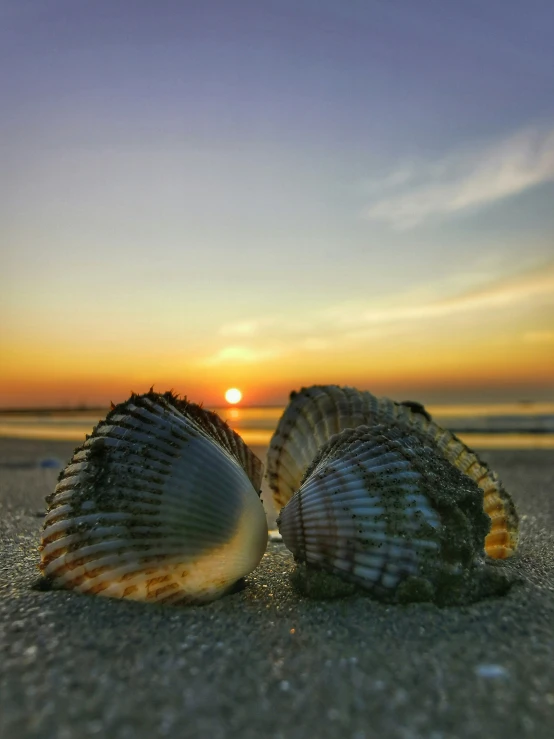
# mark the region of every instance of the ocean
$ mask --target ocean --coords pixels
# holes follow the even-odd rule
[[[492,449],[554,449],[554,402],[519,402],[498,404],[434,405],[425,406],[438,424],[456,433],[468,446]],[[86,434],[90,434],[94,425],[107,414],[107,409],[94,410],[28,411],[17,412],[9,411],[0,412],[0,437],[60,440],[82,442]],[[243,438],[247,444],[254,446],[267,446],[284,408],[282,407],[228,407],[212,408],[222,416]]]

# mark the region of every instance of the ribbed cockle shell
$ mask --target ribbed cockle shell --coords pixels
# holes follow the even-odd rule
[[[494,565],[484,565],[484,542],[491,523],[482,506],[482,492],[474,481],[462,473],[416,435],[400,428],[377,426],[344,430],[321,448],[309,469],[299,490],[281,511],[278,524],[285,544],[305,567],[306,590],[310,591],[310,578],[323,571],[365,588],[378,597],[391,601],[429,600],[444,604],[464,602],[504,590],[508,583]]]
[[[298,392],[293,392],[271,440],[267,456],[267,474],[277,508],[283,507],[298,489],[304,474],[320,447],[338,432],[364,424],[370,426],[380,424],[402,428],[416,435],[428,445],[435,446],[444,458],[479,485],[482,491],[484,509],[491,520],[491,526],[485,542],[485,551],[488,556],[501,559],[511,556],[517,547],[519,522],[514,503],[496,474],[471,450],[452,433],[436,424],[421,405],[411,402],[398,403],[387,398],[379,398],[366,391],[360,391],[353,388],[329,385],[303,388]]]
[[[99,423],[60,475],[56,489],[48,498],[41,547],[41,570],[53,586],[109,596],[160,602],[201,602],[214,599],[255,568],[265,551],[267,540],[266,516],[259,498],[262,464],[231,429],[216,415],[170,394],[149,393],[132,397],[116,407]]]

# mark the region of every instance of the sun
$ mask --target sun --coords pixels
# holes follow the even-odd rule
[[[225,393],[225,400],[230,404],[236,404],[240,402],[242,398],[242,392],[237,388],[229,388]]]

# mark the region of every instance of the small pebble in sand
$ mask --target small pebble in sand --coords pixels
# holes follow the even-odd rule
[[[475,671],[476,675],[489,679],[493,679],[504,678],[509,676],[508,670],[501,665],[495,664],[483,664],[476,666]]]

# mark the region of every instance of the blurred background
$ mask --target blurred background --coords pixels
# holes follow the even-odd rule
[[[227,419],[252,433],[251,443],[266,443],[291,389],[315,383],[349,384],[397,399],[418,399],[459,429],[534,433],[534,444],[554,429],[554,57],[550,2],[471,2],[444,4],[434,0],[393,2],[306,0],[224,1],[6,0],[0,7],[0,296],[2,315],[0,327],[0,434],[79,438],[112,402],[123,401],[132,391],[172,389],[212,408],[223,406]],[[239,388],[243,398],[233,409],[223,398],[229,388]],[[34,412],[43,408],[74,411],[56,416]]]

